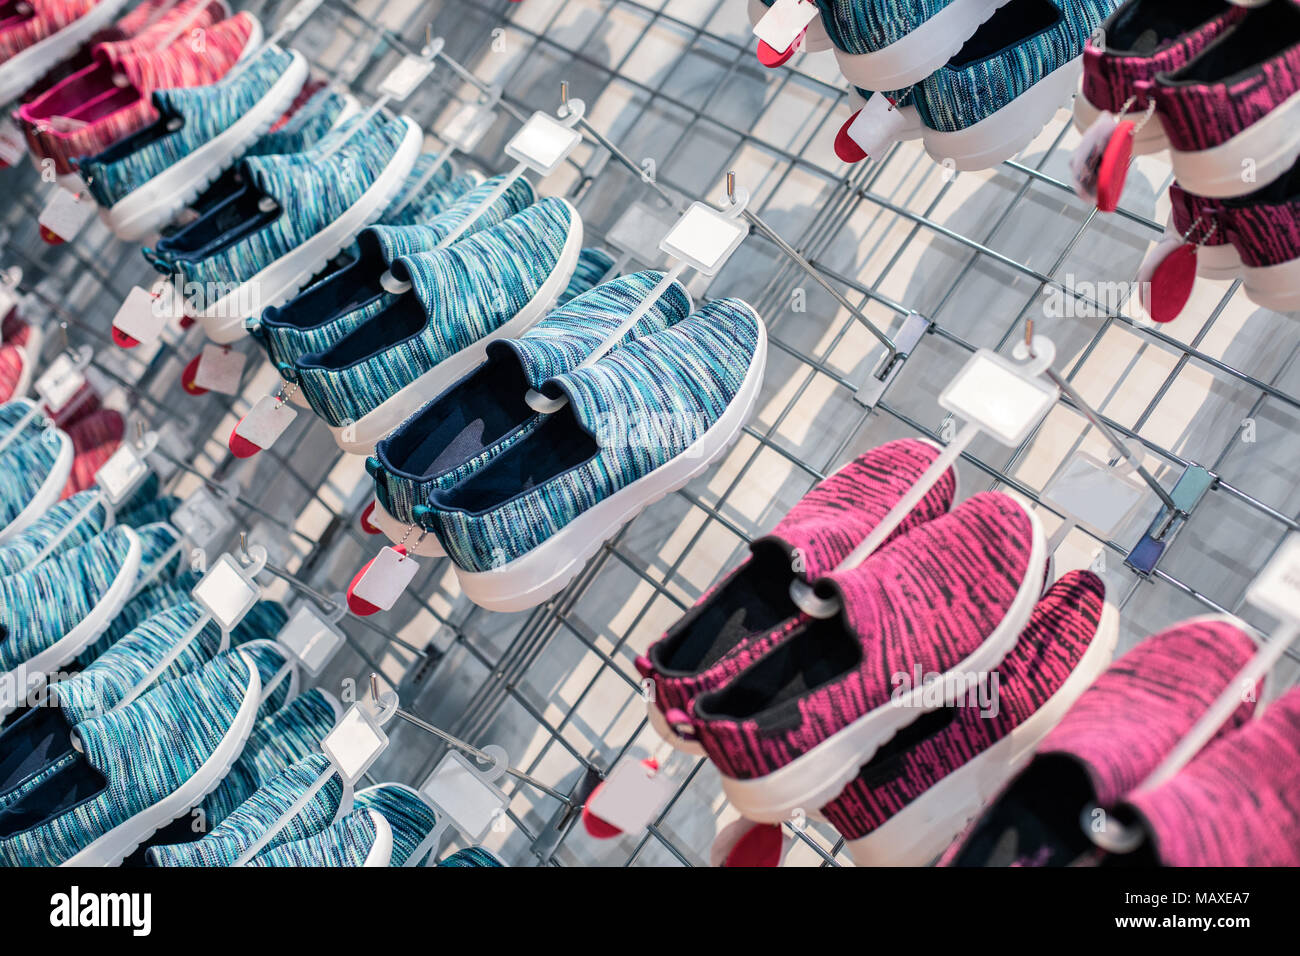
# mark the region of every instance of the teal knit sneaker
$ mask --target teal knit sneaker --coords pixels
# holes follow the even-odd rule
[[[401,187],[377,221],[381,224],[395,226],[425,223],[442,214],[454,203],[483,182],[482,174],[472,171],[457,175],[455,161],[450,159],[434,169],[440,154],[427,153],[420,156]]]
[[[357,237],[358,255],[356,261],[308,287],[282,306],[266,308],[258,321],[245,323],[253,336],[262,344],[274,364],[281,370],[290,369],[299,358],[326,350],[397,302],[400,294],[390,291],[392,280],[385,278],[394,260],[402,255],[433,250],[467,218],[501,184],[502,177],[494,177],[467,192],[440,214],[423,224],[389,226],[379,225],[364,229]],[[537,200],[532,185],[522,176],[472,223],[466,235],[494,226],[523,211]],[[305,407],[306,403],[296,391],[292,394],[296,402]]]
[[[436,537],[428,534],[412,547],[410,529],[428,507],[430,493],[451,488],[537,428],[545,420],[524,401],[529,389],[540,389],[549,378],[577,369],[641,304],[664,276],[647,271],[613,279],[571,299],[517,339],[502,339],[488,344],[485,362],[418,411],[379,444],[366,466],[375,481],[375,506],[368,520],[395,542],[405,539],[418,555],[439,556],[444,553]],[[674,283],[615,347],[669,327],[686,318],[692,312],[692,300],[684,284]]]
[[[45,552],[67,527],[67,533],[50,552],[51,556],[85,543],[105,529],[108,523],[107,507],[97,501],[97,493],[88,489],[57,503],[35,522],[0,545],[0,574],[10,574],[21,570]],[[73,519],[88,506],[89,511],[73,524]]]
[[[485,848],[476,846],[463,849],[449,856],[437,864],[440,867],[505,867],[503,863],[493,854]]]
[[[648,504],[685,485],[722,456],[741,431],[757,403],[766,359],[766,331],[753,309],[738,299],[719,299],[667,330],[647,335],[603,356],[596,363],[548,379],[540,392],[566,404],[520,440],[452,488],[432,492],[424,518],[455,564],[462,589],[475,603],[492,610],[515,611],[534,607],[560,591],[609,538]]]
[[[327,758],[316,752],[304,756],[275,775],[223,819],[206,836],[192,842],[156,845],[149,848],[147,858],[152,865],[163,867],[232,867],[248,848],[255,844],[331,766]],[[326,783],[282,829],[273,835],[263,852],[318,834],[334,821],[343,797],[343,785],[337,774],[333,774]]]
[[[488,341],[520,335],[539,320],[563,292],[576,267],[582,243],[582,222],[576,209],[564,199],[545,198],[498,225],[480,231],[444,249],[399,257],[392,263],[393,276],[413,286],[397,302],[323,352],[300,358],[290,373],[312,409],[326,421],[342,449],[363,455],[413,412],[482,362]]]
[[[107,629],[81,652],[77,659],[77,665],[84,668],[140,624],[162,610],[187,603],[192,599],[192,588],[202,577],[195,572],[184,569],[173,576],[162,575],[129,599]],[[142,577],[144,572],[144,565],[142,561]]]
[[[237,649],[220,656],[199,670],[161,685],[120,710],[79,723],[74,730],[83,756],[0,812],[0,862],[13,866],[60,865],[108,866],[120,862],[164,824],[186,812],[215,787],[239,753],[253,725],[261,690],[256,668]]]
[[[123,240],[140,241],[156,232],[246,151],[287,109],[307,79],[308,65],[302,54],[269,45],[213,85],[154,91],[152,101],[160,116],[156,122],[94,156],[76,162],[89,190],[102,208],[101,215],[108,227]]]
[[[404,784],[384,783],[356,792],[354,809],[375,811],[389,823],[392,834],[392,849],[389,865],[393,867],[418,866],[428,855],[431,848],[427,848],[415,859],[411,858],[435,829],[437,818],[435,812],[416,790]]]
[[[27,429],[0,452],[0,543],[7,541],[34,523],[58,501],[71,473],[76,451],[70,438],[65,432],[52,427],[39,430]]]
[[[261,867],[389,867],[393,846],[393,832],[387,820],[377,812],[370,810],[355,810],[318,833],[292,842],[287,842],[261,852],[247,865]]]

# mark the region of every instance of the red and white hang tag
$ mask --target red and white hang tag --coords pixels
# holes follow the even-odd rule
[[[182,375],[182,385],[189,394],[200,395],[213,391],[228,395],[237,394],[246,360],[246,354],[226,346],[208,344],[186,367]]]
[[[11,117],[5,115],[0,121],[0,165],[8,167],[16,165],[27,152],[26,142],[21,132]]]
[[[409,585],[419,568],[419,563],[408,555],[404,545],[385,547],[355,575],[346,592],[348,607],[357,615],[366,616],[382,610],[390,610]]]
[[[296,418],[299,411],[278,396],[262,396],[234,428],[228,442],[230,450],[236,457],[247,458],[272,446]]]
[[[734,821],[718,833],[710,848],[710,864],[715,867],[746,868],[778,867],[793,841],[785,832],[781,824],[756,823],[743,817]]]
[[[88,197],[59,187],[43,209],[38,219],[42,232],[42,237],[53,244],[69,241],[75,237],[95,213],[96,203]]]
[[[672,774],[663,771],[655,758],[642,759],[624,758],[613,769],[606,779],[593,790],[582,810],[584,826],[590,835],[599,839],[609,838],[622,833],[639,833],[657,818],[676,790],[677,780]]]
[[[358,520],[359,525],[362,531],[368,535],[377,535],[383,533],[381,528],[374,525],[371,520],[376,507],[376,501],[371,500],[363,510]]]
[[[754,26],[752,31],[759,41],[757,53],[759,61],[767,67],[777,67],[788,61],[798,50],[809,25],[819,14],[818,6],[809,0],[776,0]]]
[[[841,129],[835,145],[837,155],[845,162],[857,162],[871,156],[879,157],[890,145],[901,140],[908,125],[908,119],[897,105],[882,93],[876,93],[869,98],[865,104]]]
[[[112,340],[122,348],[133,348],[142,344],[150,344],[158,340],[176,308],[171,283],[163,283],[151,290],[136,286],[131,289],[112,321]]]
[[[1175,320],[1185,307],[1190,297],[1195,283],[1197,264],[1197,245],[1182,237],[1174,235],[1165,238],[1146,255],[1138,274],[1140,297],[1144,309],[1153,321],[1163,323]]]
[[[1074,190],[1079,197],[1094,204],[1101,212],[1112,212],[1118,207],[1132,159],[1135,136],[1142,120],[1136,120],[1124,112],[1118,116],[1104,111],[1085,132],[1070,161]]]

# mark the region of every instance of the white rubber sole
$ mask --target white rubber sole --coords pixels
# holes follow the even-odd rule
[[[375,839],[363,865],[366,868],[380,868],[390,866],[393,846],[393,836],[391,827],[386,818],[372,810],[368,810],[369,814],[376,831]]]
[[[841,72],[853,85],[870,90],[896,90],[919,82],[944,66],[997,10],[1007,0],[954,0],[949,5],[897,41],[875,52],[863,54],[852,54],[836,48],[835,55]]]
[[[290,300],[335,255],[349,244],[363,228],[378,219],[399,191],[418,158],[423,140],[423,131],[412,119],[403,116],[407,129],[400,145],[383,171],[352,206],[325,228],[297,247],[261,270],[240,286],[203,310],[193,313],[210,339],[220,344],[228,344],[245,336],[244,319]]]
[[[118,201],[109,209],[100,211],[101,219],[120,239],[140,242],[155,233],[181,210],[193,202],[210,184],[243,155],[248,146],[267,131],[291,104],[307,79],[308,63],[300,53],[292,50],[292,60],[285,72],[257,104],[226,130]]]
[[[1295,132],[1300,126],[1300,91],[1262,118],[1220,145],[1204,150],[1186,152],[1175,149],[1169,150],[1176,181],[1190,193],[1211,198],[1227,198],[1245,195],[1278,178],[1292,166],[1300,155],[1300,136]]]
[[[261,681],[255,664],[245,657],[249,670],[249,679],[245,689],[244,698],[230,728],[216,749],[193,776],[165,798],[101,836],[61,865],[66,866],[116,866],[158,830],[195,806],[219,785],[241,753],[255,723],[261,692]]]
[[[678,456],[596,504],[538,547],[500,567],[480,573],[455,568],[462,590],[475,604],[493,611],[521,611],[542,603],[563,589],[610,537],[650,505],[689,483],[727,453],[754,411],[760,393],[767,356],[767,333],[760,317],[757,346],[740,388],[718,420]]]
[[[0,65],[0,103],[8,103],[18,97],[79,48],[93,35],[114,20],[119,12],[127,6],[128,0],[102,0],[84,15],[52,35],[22,50]]]
[[[1266,267],[1243,267],[1244,290],[1249,298],[1258,305],[1280,312],[1300,311],[1300,257],[1288,262]]]
[[[826,31],[825,26],[819,14],[809,24],[805,33],[803,49],[808,52],[822,52],[832,48],[833,44]],[[769,8],[758,0],[748,0],[748,14],[751,25],[757,25],[758,21],[764,16]]]
[[[1052,72],[1015,99],[986,118],[962,130],[947,132],[926,129],[923,135],[926,151],[939,163],[952,159],[956,169],[965,171],[990,168],[1014,156],[1030,144],[1060,107],[1067,104],[1079,81],[1082,69],[1082,56]]]
[[[518,337],[543,318],[567,286],[575,270],[582,247],[584,229],[579,212],[565,200],[561,200],[569,207],[573,224],[554,270],[531,300],[510,320],[495,331],[444,360],[390,397],[352,425],[342,427],[328,426],[340,449],[353,454],[369,455],[380,440],[400,425],[416,411],[466,375],[484,361],[487,345],[494,340]]]
[[[57,434],[61,443],[49,473],[37,492],[19,514],[6,526],[0,530],[0,544],[5,542],[40,519],[60,498],[73,466],[75,451],[71,439],[66,432],[59,430]]]
[[[760,822],[782,822],[796,809],[815,810],[832,801],[886,742],[930,708],[923,705],[925,688],[920,686],[897,700],[893,699],[862,715],[846,727],[775,772],[745,781],[722,775],[723,790],[729,801],[747,818]],[[1047,558],[1045,536],[1035,512],[1019,504],[1032,523],[1032,548],[1025,577],[1003,620],[967,658],[953,665],[947,673],[993,671],[1014,647],[1041,593]]]
[[[1134,135],[1133,148],[1133,155],[1146,155],[1168,149],[1170,145],[1161,122],[1154,116]],[[1087,100],[1081,90],[1082,80],[1080,80],[1080,88],[1075,97],[1072,114],[1072,121],[1077,130],[1082,133],[1087,131],[1100,116],[1102,111]],[[1141,119],[1140,112],[1134,119]]]
[[[867,836],[846,842],[847,851],[858,866],[923,866],[934,860],[1029,761],[1039,743],[1060,721],[1072,705],[1109,666],[1118,638],[1119,614],[1114,605],[1106,603],[1097,632],[1078,664],[1056,692],[1028,719],[1000,741],[947,776]]]
[[[447,554],[436,536],[427,533],[417,546],[415,542],[419,537],[420,529],[411,530],[412,526],[402,522],[390,514],[375,497],[374,507],[368,520],[370,524],[380,529],[387,538],[396,545],[405,538],[408,552],[418,556],[431,557],[443,557]]]

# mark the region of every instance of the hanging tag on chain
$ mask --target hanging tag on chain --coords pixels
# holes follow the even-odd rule
[[[419,568],[418,562],[408,555],[404,545],[385,547],[355,575],[347,590],[347,604],[356,615],[365,616],[381,610],[389,611],[409,585]]]
[[[879,158],[891,145],[908,137],[909,129],[915,125],[914,109],[900,106],[882,93],[873,93],[862,107],[841,130],[837,137],[835,149],[840,159],[847,162],[857,162],[869,157]]]
[[[235,523],[229,507],[223,505],[206,486],[200,486],[171,514],[170,521],[195,548],[205,550],[229,532]]]
[[[435,64],[434,60],[414,55],[407,55],[386,75],[379,88],[379,95],[399,103],[407,99],[414,91],[433,71]]]
[[[186,371],[193,369],[192,373],[182,376],[182,383],[191,394],[202,394],[212,391],[228,395],[237,395],[246,359],[246,354],[226,346],[207,344],[199,355],[187,367]]]
[[[308,602],[304,601],[296,610],[275,639],[295,656],[306,673],[313,677],[318,677],[344,642],[343,636],[333,624],[323,618]]]
[[[0,119],[0,165],[11,167],[19,163],[27,151],[26,142],[21,132],[11,117],[7,115]]]
[[[321,751],[333,764],[348,787],[357,783],[388,746],[389,738],[371,716],[365,712],[360,703],[352,705],[321,743]]]
[[[584,808],[584,818],[590,815],[623,833],[635,834],[641,832],[658,817],[676,790],[677,781],[652,758],[641,760],[624,756],[605,780],[592,794]]]
[[[1199,216],[1183,235],[1168,234],[1144,258],[1137,277],[1141,303],[1151,320],[1160,323],[1167,323],[1177,318],[1186,306],[1195,285],[1199,245],[1191,239],[1199,230],[1202,221]],[[1201,239],[1207,242],[1217,229],[1217,222],[1211,222]]]
[[[235,457],[246,458],[272,446],[298,415],[297,410],[277,396],[262,396],[235,427],[229,440],[229,446]]]
[[[776,67],[788,61],[798,50],[809,25],[820,14],[817,5],[809,0],[776,0],[754,26],[752,32],[759,40],[757,55],[763,66]]]
[[[158,340],[168,320],[173,314],[176,305],[171,283],[163,281],[150,290],[137,286],[132,288],[112,321],[112,335],[114,343],[124,348],[132,348],[142,344],[150,344]]]
[[[40,214],[38,222],[42,230],[42,237],[53,244],[58,244],[73,239],[95,213],[96,205],[90,198],[59,188]]]
[[[192,590],[192,597],[208,611],[224,632],[231,632],[261,597],[261,590],[253,578],[255,569],[242,567],[231,554],[222,554]]]
[[[1118,124],[1115,115],[1103,111],[1084,133],[1080,142],[1074,149],[1069,162],[1074,191],[1081,199],[1094,205],[1098,203],[1098,180],[1103,158]]]

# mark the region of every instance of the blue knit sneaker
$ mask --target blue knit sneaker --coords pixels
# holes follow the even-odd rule
[[[103,220],[121,238],[138,242],[158,230],[228,167],[287,110],[308,77],[308,64],[302,54],[268,45],[213,85],[154,91],[153,104],[161,116],[156,122],[96,155],[76,161],[88,188],[101,207]]]
[[[190,842],[151,846],[147,852],[148,861],[155,867],[230,867],[302,797],[330,766],[328,759],[319,753],[304,756],[272,777],[200,839]],[[343,797],[343,785],[337,774],[333,774],[326,783],[283,828],[273,835],[262,852],[318,834],[334,821]]]
[[[192,808],[216,785],[239,753],[252,726],[261,690],[256,668],[236,650],[219,656],[201,669],[161,685],[120,710],[79,723],[74,730],[83,756],[0,812],[0,862],[10,865],[116,865],[164,824]]]
[[[504,867],[503,863],[493,854],[485,848],[476,846],[460,850],[438,863],[438,867]]]
[[[127,600],[138,573],[142,542],[134,530],[116,526],[80,546],[50,558],[36,567],[0,577],[0,688],[0,715],[9,713],[21,702],[32,683],[71,661],[107,628]]]
[[[442,214],[454,203],[483,182],[482,174],[472,171],[457,175],[454,159],[438,165],[439,154],[427,153],[420,156],[401,187],[378,220],[380,224],[396,226],[425,223]]]
[[[448,236],[499,186],[503,178],[494,177],[472,189],[426,224],[394,226],[379,225],[365,229],[357,236],[358,256],[354,262],[310,286],[282,306],[266,308],[258,321],[245,323],[252,335],[263,345],[276,368],[291,367],[301,357],[326,350],[398,301],[400,293],[388,290],[396,287],[386,275],[394,260],[402,255],[433,250]],[[526,178],[521,177],[471,224],[466,235],[497,225],[522,211],[537,201],[533,187]],[[295,389],[292,396],[298,405],[307,406]]]
[[[550,378],[540,391],[551,399],[568,399],[566,404],[520,440],[452,488],[431,492],[424,523],[434,531],[455,564],[462,589],[476,604],[492,610],[515,611],[533,607],[558,593],[611,536],[648,504],[689,482],[725,453],[749,417],[757,401],[766,359],[766,331],[753,309],[738,299],[719,299],[669,329],[642,337],[585,366]]]
[[[77,657],[77,665],[84,668],[140,624],[162,610],[189,602],[192,598],[192,589],[202,576],[187,569],[171,575],[161,573],[152,582],[128,599],[108,628]],[[140,578],[147,574],[143,560]],[[175,562],[168,562],[169,568]]]
[[[318,833],[262,851],[247,865],[261,867],[388,867],[393,849],[393,832],[387,820],[374,810],[355,810]]]
[[[356,793],[354,807],[358,810],[374,810],[389,823],[392,833],[392,850],[389,865],[393,867],[418,866],[428,855],[430,848],[426,848],[416,859],[411,858],[434,830],[437,820],[435,812],[416,790],[404,784],[386,783],[366,788]]]
[[[658,272],[642,272],[610,280],[572,299],[519,337],[489,343],[485,362],[417,412],[377,446],[375,455],[367,460],[367,469],[375,481],[376,506],[367,519],[394,541],[406,540],[417,555],[440,556],[445,552],[435,536],[425,535],[413,546],[410,529],[427,507],[431,492],[451,488],[537,428],[544,419],[524,402],[529,389],[540,389],[548,378],[574,370],[637,309],[663,276]],[[686,318],[693,311],[690,293],[680,282],[674,283],[618,345],[664,329]]]
[[[412,413],[480,363],[490,340],[520,335],[544,315],[565,288],[576,267],[582,243],[582,222],[575,208],[564,199],[545,198],[498,225],[480,231],[444,249],[400,257],[392,263],[393,276],[413,285],[397,302],[323,352],[302,357],[287,374],[296,381],[309,405],[330,426],[341,449],[367,455],[377,442]]]
[[[61,430],[52,427],[34,431],[30,428],[9,443],[0,454],[0,543],[7,541],[33,524],[59,500],[72,469],[75,452],[71,438]]]
[[[0,545],[0,574],[10,574],[22,570],[44,553],[67,527],[67,533],[50,552],[50,556],[84,544],[107,527],[108,515],[106,507],[97,501],[97,493],[88,489],[57,503],[35,522]],[[90,509],[80,520],[72,521],[88,505]]]

